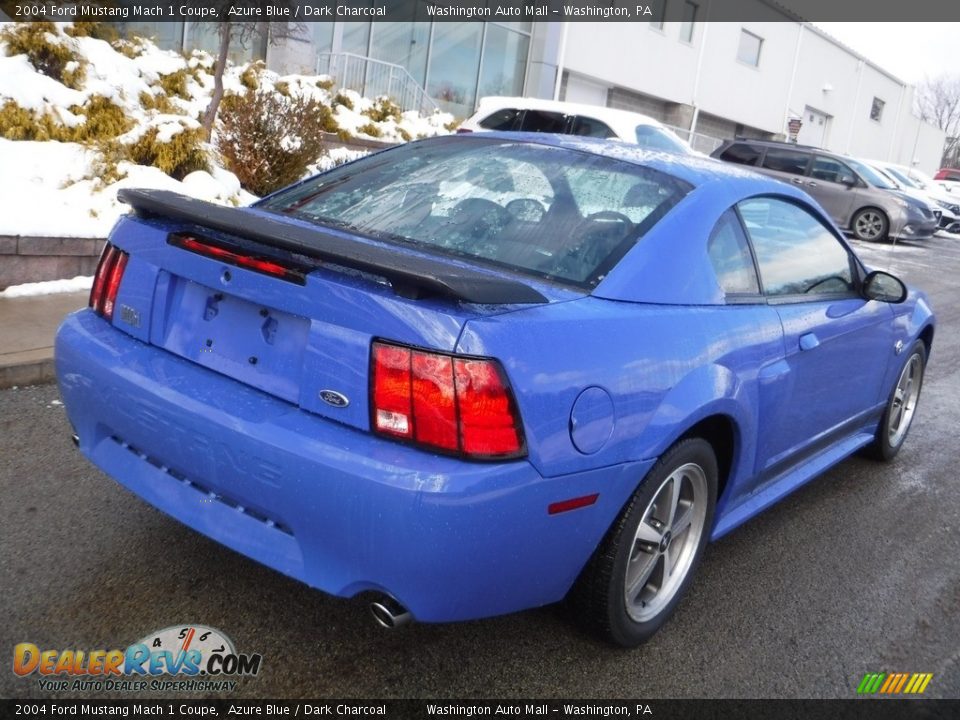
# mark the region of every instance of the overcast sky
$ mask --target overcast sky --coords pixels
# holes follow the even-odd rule
[[[884,69],[908,83],[916,84],[926,77],[936,77],[943,74],[960,75],[960,24],[947,22],[937,23],[903,23],[863,22],[851,23],[818,22],[814,24]]]

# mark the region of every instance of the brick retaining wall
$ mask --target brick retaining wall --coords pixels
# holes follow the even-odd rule
[[[103,243],[102,239],[36,237],[17,236],[0,236],[0,291],[8,286],[31,282],[71,278],[78,275],[93,275]]]

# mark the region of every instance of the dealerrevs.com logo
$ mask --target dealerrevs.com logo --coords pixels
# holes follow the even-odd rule
[[[16,644],[13,655],[13,672],[22,677],[37,675],[38,689],[42,691],[109,691],[114,692],[157,691],[234,691],[238,683],[234,678],[256,676],[261,669],[262,655],[237,653],[231,640],[218,629],[196,624],[169,627],[151,634],[122,650],[42,649],[35,644],[27,642]]]

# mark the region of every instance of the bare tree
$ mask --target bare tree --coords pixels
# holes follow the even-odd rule
[[[248,47],[251,43],[266,40],[267,44],[273,45],[290,38],[303,38],[306,32],[306,24],[288,22],[222,21],[216,23],[219,42],[217,56],[214,68],[214,90],[202,121],[202,125],[206,139],[210,138],[219,107],[224,94],[223,77],[231,47]],[[248,5],[241,0],[224,0],[216,5],[219,17],[230,17],[229,12],[232,8]],[[279,0],[274,5],[285,6],[293,4]]]
[[[927,79],[918,85],[916,95],[917,108],[923,120],[936,126],[947,134],[942,161],[945,165],[956,160],[960,150],[960,75],[943,75],[933,79]]]

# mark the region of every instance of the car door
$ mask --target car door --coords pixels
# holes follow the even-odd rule
[[[810,152],[789,147],[767,147],[763,157],[757,169],[766,174],[782,181],[801,186],[805,183],[808,168],[813,157]]]
[[[828,447],[861,431],[879,416],[885,397],[883,378],[894,354],[893,312],[889,304],[863,299],[859,292],[860,264],[832,228],[810,207],[786,197],[765,196],[746,200],[737,205],[756,257],[763,293],[780,318],[784,340],[784,361],[779,367],[767,368],[760,380],[758,467],[760,483],[777,476]]]
[[[842,227],[848,227],[851,214],[858,206],[858,190],[859,182],[856,175],[848,165],[831,157],[815,155],[807,177],[800,186],[818,201],[836,223]]]

